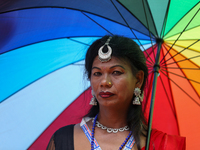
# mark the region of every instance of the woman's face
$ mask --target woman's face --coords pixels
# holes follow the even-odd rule
[[[135,87],[141,87],[143,80],[143,71],[139,71],[135,77],[132,73],[131,67],[129,63],[127,61],[123,61],[113,56],[111,60],[107,62],[103,63],[99,60],[97,56],[94,60],[92,67],[90,82],[91,82],[91,86],[94,92],[95,96],[98,101],[100,106],[108,106],[123,107],[127,106],[127,107],[131,104],[134,91]]]

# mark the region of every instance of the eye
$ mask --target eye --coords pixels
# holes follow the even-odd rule
[[[103,74],[100,72],[94,72],[93,75],[95,76],[99,76]]]
[[[111,74],[116,75],[120,75],[124,73],[120,71],[113,71],[113,73]]]

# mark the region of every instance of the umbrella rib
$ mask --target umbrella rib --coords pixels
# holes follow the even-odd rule
[[[0,102],[0,104],[6,100],[10,97],[14,95],[23,89],[34,83],[38,81],[46,76],[50,75],[50,74],[59,70],[67,66],[71,65],[72,64],[67,64],[65,65],[64,65],[47,73],[30,82],[25,85],[17,90],[11,94],[9,95]],[[80,59],[75,62],[73,63],[76,63],[84,59]]]
[[[149,68],[148,71],[154,71],[153,68]]]
[[[112,35],[114,34],[112,33],[101,25],[94,20],[83,12],[83,11],[80,12],[88,18],[99,26],[106,31]]]
[[[183,69],[196,70],[200,70],[200,68],[185,68],[173,67],[166,67],[160,66],[163,68],[176,69]]]
[[[163,39],[166,26],[168,13],[169,12],[169,8],[171,1],[172,0],[170,0],[168,4],[166,13],[164,18],[165,18],[163,23],[163,27],[162,30],[161,35],[160,35],[162,39]]]
[[[164,69],[160,69],[160,70],[165,71],[169,73],[173,74],[182,78],[185,78],[186,79],[194,82],[200,84],[200,82],[196,81],[192,79],[190,79],[188,78],[177,74]]]
[[[162,65],[164,63],[165,63],[176,56],[177,55],[181,53],[189,48],[195,44],[200,41],[200,39],[199,39],[193,43],[179,52],[173,56],[159,64]]]
[[[170,101],[170,99],[167,93],[165,86],[161,77],[160,75],[159,77],[160,79],[163,87],[166,95],[171,108],[174,115],[177,120],[176,112],[175,114],[174,110],[175,111]]]
[[[177,84],[176,83],[175,81],[174,81],[170,78],[163,72],[161,71],[163,70],[159,70],[170,80],[172,81],[170,82],[172,82],[183,92],[189,97],[200,107],[200,104],[194,99],[189,95],[191,94],[189,94],[185,91]]]
[[[145,51],[147,50],[143,51],[148,55],[151,61],[150,61],[146,59],[146,61],[150,63],[149,66],[151,64],[152,67],[153,65],[153,61],[149,54]]]
[[[69,38],[71,37],[66,37],[70,40],[81,44],[88,46],[90,46],[90,45],[76,40],[74,39]]]
[[[150,70],[154,69],[153,66],[147,66],[148,70]]]
[[[161,63],[169,52],[175,44],[179,39],[183,33],[192,21],[199,11],[200,9],[198,9],[198,10],[191,19],[188,23],[183,30],[179,35],[175,41],[171,46],[170,48],[160,62]]]
[[[200,55],[198,55],[196,56],[184,59],[174,62],[166,64],[166,65],[170,65],[175,63],[182,62],[188,60],[194,59],[195,58],[200,57]]]
[[[131,28],[125,19],[122,15],[119,10],[113,2],[114,1],[110,0],[113,5],[117,11],[124,21],[134,36],[135,36],[137,40],[140,44],[140,47],[141,45],[144,51],[145,49],[141,43],[140,41],[132,30]]]
[[[154,70],[153,70],[148,73],[149,74],[150,74],[154,72]]]
[[[147,58],[149,58],[150,58],[152,62],[153,60],[152,59],[147,51],[144,51],[147,53],[148,57],[146,57],[146,60],[146,61],[150,63],[153,68],[154,64],[154,61],[153,63],[153,65]],[[155,45],[154,46],[155,48]]]
[[[144,1],[142,0],[143,8],[144,8],[145,18],[146,20],[149,33],[150,41],[151,41],[151,45],[153,52],[154,56],[153,54],[155,60],[156,57],[154,51],[152,39],[151,35],[148,21],[145,8],[144,3]]]
[[[172,28],[169,30],[168,31],[165,35],[167,35],[179,22],[191,11],[187,11],[187,12],[183,17],[182,15],[182,19],[181,17],[177,23],[176,21],[176,25],[175,23]],[[200,2],[199,2],[195,4],[190,10],[191,10],[199,4]],[[171,0],[170,1],[171,3]]]
[[[73,63],[70,65],[80,66],[84,66],[84,64],[77,64]]]
[[[38,43],[47,42],[47,41],[53,41],[53,40],[64,39],[66,38],[69,39],[69,37],[58,37],[58,38],[51,38],[51,39],[41,40],[41,41],[33,42],[33,43],[30,43],[22,46],[18,46],[18,47],[14,48],[4,52],[0,53],[0,55],[19,49],[19,48],[23,48],[23,47],[29,46],[29,45],[38,44]],[[78,42],[85,45],[88,45],[84,43]],[[79,41],[73,40],[77,42]],[[71,41],[72,39],[70,39]],[[71,37],[70,38],[71,38]]]
[[[151,67],[149,70],[148,68],[148,73],[154,72],[154,71]]]
[[[113,5],[124,21],[132,33],[136,38],[137,40],[140,44],[141,47],[142,45],[142,47],[145,52],[150,58],[151,62],[147,60],[149,63],[153,64],[153,61],[149,55],[145,50],[144,46],[143,46],[138,38],[134,32],[131,28],[126,20],[122,15],[119,10],[113,2],[114,1],[110,0]]]
[[[153,68],[153,65],[151,64],[145,64],[148,65],[149,68]]]

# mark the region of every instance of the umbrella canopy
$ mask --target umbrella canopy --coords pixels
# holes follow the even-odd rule
[[[0,121],[1,119],[0,139],[2,142],[0,149],[45,149],[46,146],[53,132],[60,127],[72,123],[76,123],[80,121],[80,117],[84,115],[89,108],[88,103],[90,96],[89,84],[87,80],[83,80],[84,64],[85,53],[88,47],[94,40],[107,34],[116,34],[126,36],[131,38],[139,44],[147,59],[147,63],[149,70],[149,78],[145,93],[145,99],[143,105],[145,116],[151,120],[153,115],[152,127],[167,133],[177,135],[186,136],[187,149],[196,149],[200,146],[198,141],[200,135],[196,134],[200,131],[199,127],[200,123],[197,116],[200,112],[200,41],[200,4],[199,0],[173,0],[169,1],[149,0],[111,1],[113,0],[88,0],[84,1],[78,0],[69,1],[59,0],[46,0],[42,1],[36,0],[20,0],[16,1],[12,0],[4,0],[0,2],[0,35],[0,58],[0,68],[1,72],[0,85]],[[154,112],[149,115],[150,107],[154,108]]]

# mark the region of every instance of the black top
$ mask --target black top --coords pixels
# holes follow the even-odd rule
[[[69,125],[61,128],[56,131],[53,135],[48,145],[46,150],[74,150],[74,140],[73,135],[74,127],[74,123],[73,125]]]
[[[185,142],[185,138],[183,137],[172,135],[167,135],[167,134],[162,132],[155,129],[152,129],[151,133],[150,148],[150,149],[169,150],[185,150],[185,146],[186,146]],[[53,134],[52,138],[51,138],[46,150],[74,150],[74,125],[69,125],[59,129]],[[141,149],[143,150],[146,148],[144,147]]]

